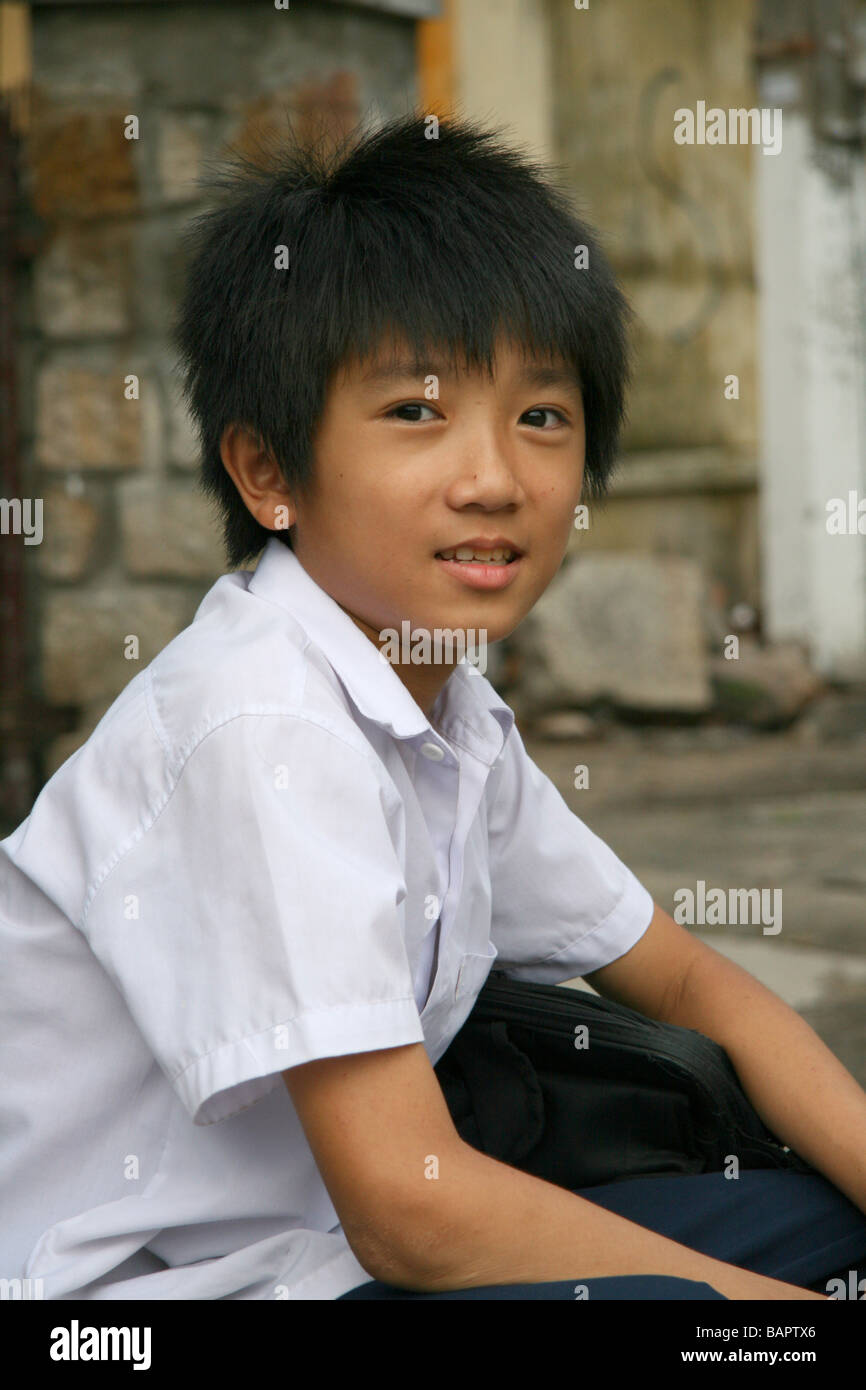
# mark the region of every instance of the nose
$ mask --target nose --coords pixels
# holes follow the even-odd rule
[[[458,453],[448,499],[452,506],[459,507],[476,504],[493,511],[525,500],[515,460],[503,435],[493,424],[473,429],[462,445],[454,444]]]

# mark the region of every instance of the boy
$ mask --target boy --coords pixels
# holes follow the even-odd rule
[[[472,126],[409,117],[390,123],[332,163],[291,148],[273,171],[251,167],[223,181],[223,202],[194,224],[189,279],[177,326],[187,397],[201,436],[204,484],[220,502],[230,567],[263,553],[256,570],[225,574],[204,598],[193,623],[126,687],[87,742],[50,780],[26,821],[1,845],[6,1077],[1,1220],[5,1274],[40,1280],[47,1299],[337,1299],[362,1286],[442,1294],[588,1281],[601,1297],[609,1276],[662,1276],[657,1297],[818,1298],[820,1293],[715,1258],[476,1152],[459,1140],[432,1069],[468,1015],[495,958],[515,978],[552,983],[583,975],[605,995],[723,1041],[754,1104],[777,1135],[821,1169],[850,1224],[832,1247],[830,1269],[866,1247],[866,1095],[802,1020],[760,985],[672,922],[614,853],[584,826],[527,756],[509,710],[482,675],[455,661],[395,664],[379,655],[385,630],[479,630],[492,642],[512,632],[558,571],[581,494],[601,495],[614,460],[626,377],[626,305],[591,234],[530,165]],[[576,246],[588,247],[588,267],[575,268]]]

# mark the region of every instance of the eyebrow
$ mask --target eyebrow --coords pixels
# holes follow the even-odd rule
[[[362,374],[361,380],[371,385],[383,385],[407,379],[423,378],[428,375],[434,375],[441,379],[450,379],[452,374],[447,369],[443,370],[434,363],[426,363],[407,357],[374,367]],[[581,385],[576,374],[552,365],[535,364],[524,368],[518,375],[518,384],[534,387],[558,387],[567,391],[577,400],[582,400]]]

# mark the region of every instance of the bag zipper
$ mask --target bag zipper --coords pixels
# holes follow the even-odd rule
[[[689,1050],[701,1052],[701,1072],[693,1057],[685,1055],[683,1046],[664,1031],[666,1026],[641,1014],[639,1022],[620,1012],[615,1021],[605,1016],[600,1007],[592,1002],[596,996],[587,996],[584,990],[584,1001],[591,1013],[595,1007],[599,1008],[598,1018],[584,1020],[602,1041],[620,1047],[631,1055],[648,1057],[645,1041],[630,1041],[624,1033],[644,1034],[648,1028],[653,1034],[652,1050],[663,1070],[672,1065],[675,1078],[688,1077],[712,1110],[719,1110],[714,1103],[715,1095],[724,1094],[726,1087],[739,1113],[728,1116],[733,1137],[739,1135],[750,1144],[775,1154],[792,1155],[788,1162],[803,1162],[769,1133],[757,1135],[744,1125],[747,1113],[749,1120],[755,1113],[746,1096],[749,1112],[744,1111],[738,1075],[720,1045],[693,1029],[684,1029],[690,1035]],[[565,1032],[552,1021],[549,1024],[538,1019],[540,1009],[571,1024],[574,1018],[574,1008],[564,1002],[561,1004],[548,993],[535,994],[536,1005],[529,1004],[515,998],[507,981],[504,986],[489,978],[477,1002],[472,1016],[481,1022],[486,1017],[503,1019],[503,1009],[519,1027],[521,1024],[561,1041]],[[618,1010],[626,1008],[611,1001],[604,1002]],[[499,1008],[496,1003],[497,991],[502,1002]],[[557,987],[539,986],[546,991]],[[758,1121],[766,1129],[759,1115]]]

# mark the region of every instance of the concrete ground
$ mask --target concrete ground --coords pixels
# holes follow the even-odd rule
[[[801,1014],[866,1090],[866,720],[863,705],[834,696],[786,732],[760,733],[731,728],[641,729],[609,725],[600,739],[547,741],[521,730],[530,755],[557,786],[569,806],[629,865],[657,901],[674,916],[676,889],[705,887],[781,889],[781,931],[769,935],[755,920],[734,925],[694,926],[689,929],[751,972]],[[589,788],[574,789],[575,765],[588,767]]]

